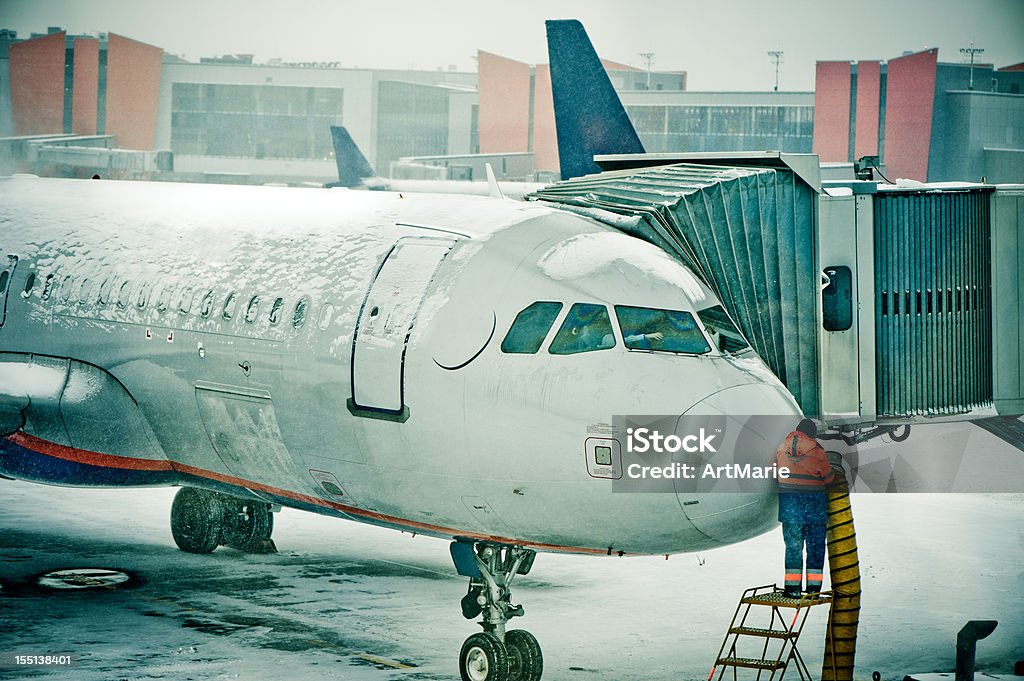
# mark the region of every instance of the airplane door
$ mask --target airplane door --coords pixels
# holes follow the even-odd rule
[[[4,326],[7,314],[7,304],[9,292],[13,285],[14,272],[18,262],[18,257],[13,255],[8,255],[4,268],[0,273],[0,329]]]
[[[360,311],[353,340],[352,375],[352,407],[401,414],[404,409],[404,368],[406,345],[427,288],[437,269],[455,243],[454,239],[427,237],[402,237],[386,257],[369,288],[365,301]]]

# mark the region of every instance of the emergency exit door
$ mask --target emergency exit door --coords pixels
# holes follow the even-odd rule
[[[352,404],[355,408],[400,414],[405,410],[404,385],[406,346],[427,289],[436,271],[454,244],[456,240],[425,237],[402,237],[389,252],[370,286],[358,319],[353,344],[352,373]]]

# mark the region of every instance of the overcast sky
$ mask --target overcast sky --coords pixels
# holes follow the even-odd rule
[[[261,62],[278,56],[286,61],[339,61],[344,66],[376,68],[456,68],[474,71],[477,48],[532,63],[547,62],[544,18],[580,18],[602,57],[642,67],[641,52],[654,52],[654,69],[687,71],[692,90],[766,90],[773,85],[774,71],[767,50],[784,50],[780,74],[780,90],[812,90],[816,60],[890,59],[906,51],[940,47],[940,61],[961,61],[960,49],[974,42],[986,51],[979,59],[1002,66],[1024,61],[1024,0],[714,0],[514,0],[500,3],[481,0],[160,0],[0,0],[0,27],[14,28],[21,37],[57,24],[74,33],[116,32],[195,60],[202,56],[251,52]]]

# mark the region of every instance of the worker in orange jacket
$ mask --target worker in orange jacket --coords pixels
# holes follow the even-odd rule
[[[815,593],[821,590],[826,545],[827,503],[826,489],[835,479],[827,455],[816,439],[817,427],[814,421],[804,418],[779,446],[776,452],[776,463],[779,468],[789,468],[788,477],[779,476],[779,519],[782,524],[785,547],[785,596],[800,598],[804,572],[804,549],[806,545],[806,592]]]

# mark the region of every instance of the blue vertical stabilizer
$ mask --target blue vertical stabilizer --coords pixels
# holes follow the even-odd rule
[[[368,161],[356,144],[347,130],[344,126],[331,126],[331,131],[339,180],[338,185],[344,187],[355,187],[361,185],[366,178],[374,177],[375,173]]]
[[[567,179],[601,171],[592,158],[599,154],[644,153],[644,149],[636,132],[582,24],[576,20],[547,20],[546,25],[553,99],[555,114],[561,177]]]

